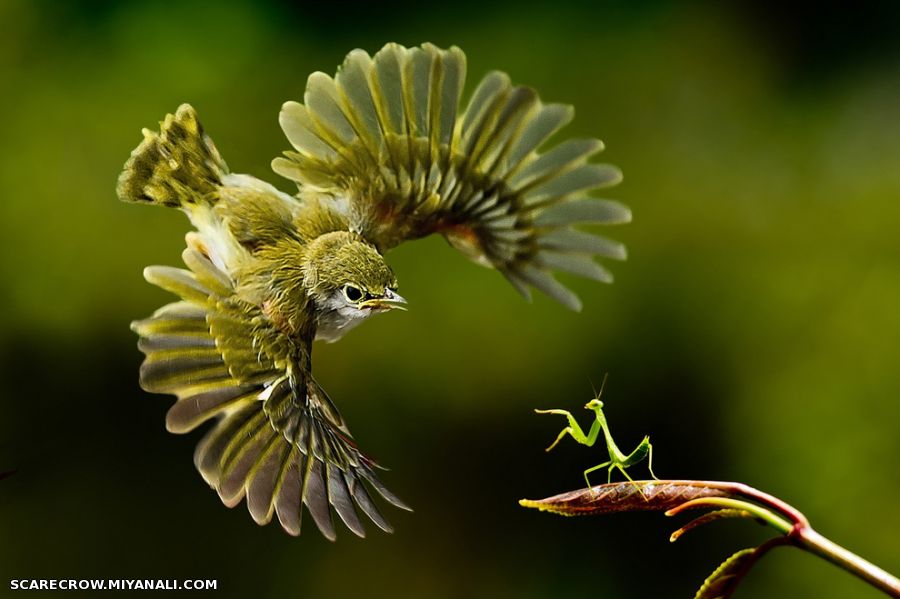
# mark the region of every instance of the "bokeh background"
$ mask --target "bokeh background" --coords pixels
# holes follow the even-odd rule
[[[533,407],[579,408],[606,371],[608,414],[620,445],[629,448],[650,433],[656,449],[655,470],[661,477],[739,480],[776,494],[804,510],[820,532],[897,574],[900,569],[900,14],[894,2],[789,9],[776,2],[586,2],[320,3],[308,7],[284,1],[143,3],[0,1],[0,181],[0,353],[0,470],[19,469],[0,483],[0,597],[12,578],[215,578],[227,597],[689,597],[725,555],[765,539],[769,531],[746,522],[723,522],[668,544],[675,523],[656,513],[600,519],[566,519],[524,510],[515,503],[579,487],[582,469],[602,461],[604,452],[566,442],[549,455],[542,452],[563,421],[533,414]],[[493,68],[539,89],[545,100],[575,104],[578,114],[564,135],[601,137],[608,145],[603,158],[622,167],[626,181],[608,194],[633,207],[634,223],[603,232],[628,244],[629,261],[613,265],[614,286],[569,280],[585,301],[583,314],[570,313],[541,296],[529,306],[497,274],[472,266],[437,238],[409,244],[389,255],[412,310],[379,318],[334,345],[316,347],[317,376],[340,406],[362,447],[392,469],[384,478],[417,512],[387,511],[398,531],[358,540],[345,530],[333,545],[311,528],[299,539],[253,524],[243,505],[228,511],[193,469],[191,455],[200,433],[174,437],[163,430],[170,397],[146,395],[136,385],[140,355],[127,325],[170,299],[140,277],[145,264],[178,264],[187,222],[178,212],[120,204],[114,194],[115,179],[141,133],[183,102],[193,103],[230,167],[290,188],[269,170],[270,160],[288,147],[276,122],[281,102],[300,98],[308,72],[333,69],[356,46],[374,52],[387,42],[459,44],[469,56],[469,85]],[[878,593],[808,554],[776,551],[752,573],[738,597],[878,597]]]

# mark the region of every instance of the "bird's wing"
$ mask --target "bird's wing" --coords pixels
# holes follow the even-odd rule
[[[570,106],[542,103],[533,89],[512,85],[506,74],[493,71],[482,79],[464,111],[459,106],[466,71],[465,56],[458,48],[443,50],[429,44],[409,49],[390,43],[372,57],[360,49],[350,53],[334,78],[320,72],[309,77],[303,103],[285,102],[280,115],[281,125],[294,150],[273,161],[274,171],[300,184],[301,193],[324,193],[346,203],[350,225],[383,251],[406,240],[439,233],[478,262],[498,269],[526,297],[532,285],[573,309],[580,309],[578,297],[555,279],[551,271],[560,270],[609,283],[612,274],[593,260],[594,255],[623,260],[626,252],[620,243],[574,229],[573,225],[588,223],[614,224],[630,221],[630,210],[618,202],[589,197],[589,191],[619,183],[622,173],[612,165],[589,163],[588,158],[604,147],[597,139],[571,139],[540,152],[545,140],[570,121],[574,113]]]
[[[167,413],[167,429],[182,434],[215,417],[217,421],[195,451],[195,463],[205,480],[217,491],[223,502],[231,508],[245,498],[253,519],[261,525],[270,521],[274,513],[286,531],[296,536],[301,530],[301,510],[304,503],[324,536],[335,539],[332,509],[355,534],[364,537],[364,529],[354,504],[382,530],[392,531],[366,490],[366,484],[393,505],[409,509],[381,483],[375,472],[376,464],[359,451],[335,406],[309,373],[309,341],[298,343],[278,332],[258,308],[238,304],[230,279],[204,255],[202,247],[190,237],[183,258],[189,270],[166,267],[149,267],[144,274],[150,282],[181,297],[181,301],[164,306],[146,320],[134,322],[132,327],[141,337],[138,345],[147,356],[141,368],[141,385],[146,391],[177,394],[178,400]]]

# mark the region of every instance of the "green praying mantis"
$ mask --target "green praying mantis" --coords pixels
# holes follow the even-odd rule
[[[567,433],[578,443],[588,446],[593,446],[602,430],[605,438],[609,460],[584,471],[584,477],[588,488],[592,488],[588,475],[596,470],[607,468],[608,476],[607,483],[611,482],[612,471],[617,468],[630,482],[635,483],[625,469],[637,464],[646,458],[648,459],[648,469],[655,480],[659,480],[653,472],[652,465],[652,446],[649,440],[649,436],[645,436],[638,446],[629,454],[624,454],[618,447],[612,437],[603,412],[603,403],[600,399],[606,384],[607,376],[604,377],[599,394],[595,392],[595,397],[583,407],[595,413],[595,419],[587,435],[570,412],[561,409],[535,410],[538,414],[555,414],[564,415],[568,419],[569,425],[561,431],[553,443],[545,451],[551,451]]]

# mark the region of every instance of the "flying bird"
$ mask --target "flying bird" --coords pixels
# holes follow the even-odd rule
[[[201,126],[194,108],[185,103],[162,121],[159,133],[143,129],[144,139],[131,154],[118,181],[117,194],[123,201],[179,208],[195,228],[186,235],[185,268],[152,265],[143,271],[147,281],[181,298],[132,325],[145,356],[139,379],[144,390],[178,396],[166,419],[168,431],[182,434],[213,418],[216,422],[197,447],[194,460],[200,474],[230,508],[245,499],[254,521],[263,525],[276,516],[287,533],[300,535],[303,504],[325,538],[335,539],[334,513],[352,532],[363,537],[365,517],[386,532],[393,530],[372,499],[373,494],[400,508],[410,509],[379,480],[376,463],[359,450],[337,408],[313,376],[312,353],[314,340],[333,342],[373,315],[404,307],[397,279],[383,255],[402,242],[438,233],[475,262],[497,270],[526,298],[534,287],[573,310],[582,308],[578,297],[554,278],[554,269],[609,283],[613,276],[592,258],[625,259],[622,244],[572,228],[583,223],[625,223],[631,212],[619,202],[589,197],[589,191],[619,183],[622,173],[614,166],[588,162],[604,145],[597,139],[569,139],[542,151],[545,141],[574,117],[571,106],[543,103],[532,88],[512,85],[507,74],[492,71],[480,81],[464,109],[460,107],[466,71],[465,55],[456,46],[446,50],[427,44],[409,49],[390,43],[372,57],[362,50],[351,51],[333,78],[319,71],[309,76],[303,102],[285,102],[278,120],[293,149],[273,161],[273,171],[297,184],[292,196],[255,177],[231,172]]]

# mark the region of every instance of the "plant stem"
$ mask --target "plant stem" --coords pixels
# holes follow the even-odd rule
[[[741,483],[691,480],[653,480],[612,483],[561,494],[541,500],[520,500],[522,506],[569,516],[610,514],[618,512],[660,510],[672,515],[697,507],[713,507],[742,510],[766,522],[784,535],[773,540],[773,546],[787,542],[799,548],[804,549],[847,571],[890,596],[900,599],[900,580],[878,567],[826,538],[815,531],[801,512],[783,500]],[[675,532],[675,538],[686,529]],[[755,501],[759,506],[745,500]]]
[[[882,569],[826,538],[807,525],[796,528],[790,537],[795,544],[851,573],[892,597],[900,598],[900,580]]]

